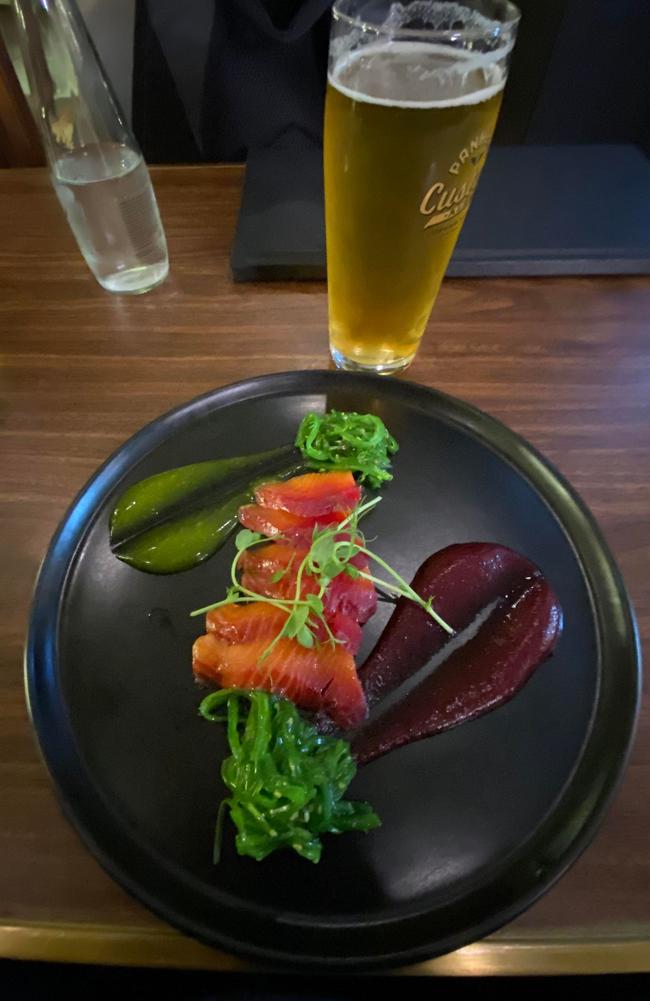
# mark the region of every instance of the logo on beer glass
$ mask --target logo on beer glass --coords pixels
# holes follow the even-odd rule
[[[448,173],[457,179],[455,183],[439,181],[435,182],[426,192],[420,204],[419,212],[427,218],[424,229],[449,222],[460,221],[467,209],[477,185],[491,138],[491,133],[481,133],[459,152],[457,159],[449,167]],[[460,177],[462,171],[462,183]]]

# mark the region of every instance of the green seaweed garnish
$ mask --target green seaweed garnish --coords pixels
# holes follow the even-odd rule
[[[368,803],[343,799],[344,795],[356,772],[356,766],[347,741],[319,734],[313,726],[302,718],[292,702],[264,692],[223,689],[207,696],[200,704],[199,712],[208,721],[226,723],[230,755],[222,763],[221,776],[230,793],[220,804],[215,831],[214,862],[219,862],[225,812],[236,826],[236,848],[238,853],[259,861],[280,848],[291,848],[301,856],[315,863],[320,860],[322,849],[321,834],[351,831],[368,831],[379,826],[381,821]]]
[[[322,471],[345,470],[358,474],[359,481],[374,489],[392,479],[390,456],[398,450],[398,444],[379,417],[375,415],[332,410],[324,414],[308,413],[302,420],[295,441],[308,465],[313,469]]]

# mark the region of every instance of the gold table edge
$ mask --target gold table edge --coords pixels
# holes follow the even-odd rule
[[[224,972],[254,971],[256,967],[238,958],[204,945],[171,929],[81,923],[53,923],[30,921],[13,921],[0,925],[0,958],[40,961],[213,970]],[[650,934],[618,936],[610,934],[588,938],[540,936],[488,939],[475,943],[442,957],[392,971],[396,975],[419,976],[447,975],[452,976],[527,975],[626,973],[650,972]]]

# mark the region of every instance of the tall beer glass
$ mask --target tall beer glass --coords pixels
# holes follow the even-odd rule
[[[423,0],[402,4],[379,0],[337,0],[333,7],[324,134],[325,189],[330,348],[334,362],[340,368],[386,373],[404,370],[415,355],[483,167],[499,111],[519,17],[517,8],[505,0]]]

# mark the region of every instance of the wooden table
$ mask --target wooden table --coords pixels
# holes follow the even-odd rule
[[[184,400],[231,381],[271,371],[327,366],[326,293],[322,284],[234,285],[229,274],[228,257],[238,205],[242,171],[231,167],[173,167],[153,171],[171,254],[171,277],[163,286],[140,298],[115,297],[101,290],[86,270],[42,170],[0,171],[0,337],[3,350],[0,512],[3,580],[0,602],[0,956],[237,970],[245,964],[194,942],[156,920],[106,876],[62,816],[30,730],[23,695],[21,656],[31,589],[50,536],[72,497],[98,465],[141,425]],[[643,640],[650,638],[650,279],[614,278],[446,281],[410,378],[464,398],[507,422],[546,454],[574,484],[599,519],[631,589]],[[491,938],[407,972],[468,974],[650,970],[650,711],[644,702],[635,749],[620,793],[594,843],[562,881],[526,914]]]

